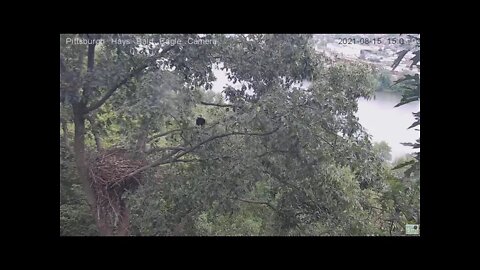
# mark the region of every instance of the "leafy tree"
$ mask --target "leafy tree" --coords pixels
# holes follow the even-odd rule
[[[334,60],[313,51],[309,35],[92,35],[60,35],[60,100],[63,143],[75,164],[69,163],[65,170],[69,172],[61,181],[80,183],[87,203],[82,207],[76,206],[83,221],[88,215],[94,219],[99,234],[168,235],[346,235],[387,234],[382,222],[388,210],[380,211],[387,173],[384,164],[355,115],[360,97],[370,98],[373,93],[373,68],[365,64],[344,60]],[[129,175],[144,174],[145,182],[139,189],[124,196],[128,206],[121,214],[124,225],[131,225],[129,232],[116,230],[115,225],[96,214],[96,197],[88,178],[87,157],[93,153],[114,147],[127,148],[146,160],[147,164]],[[78,45],[67,43],[67,38],[83,38],[91,41],[114,38],[126,40],[140,38],[153,40],[146,48],[133,44],[120,45],[107,42],[97,45]],[[222,68],[235,85],[224,88],[225,102],[219,95],[208,91],[214,78],[212,70],[216,66]],[[64,234],[93,234],[89,228],[69,229],[69,222],[60,225]],[[217,45],[188,45],[188,39],[216,39]],[[64,221],[75,212],[61,201]],[[195,126],[195,117],[200,114],[208,120],[204,127]],[[307,90],[294,86],[305,80],[313,82]],[[168,38],[184,41],[173,44],[159,42]],[[75,197],[81,197],[77,184]]]
[[[375,87],[376,91],[386,91],[399,92],[403,92],[403,88],[399,85],[394,83],[392,80],[392,76],[391,72],[382,68],[380,69],[379,69],[377,73]]]
[[[372,89],[368,87],[368,70],[366,66],[349,63],[339,63],[314,75],[317,79],[310,91],[295,89],[290,92],[273,88],[274,94],[264,94],[257,99],[240,103],[237,112],[229,111],[223,117],[223,127],[204,131],[203,136],[226,130],[232,135],[203,146],[201,151],[196,152],[197,159],[189,160],[188,168],[194,171],[191,179],[185,175],[185,165],[176,165],[182,173],[173,173],[175,179],[164,179],[161,190],[167,191],[162,197],[171,195],[172,204],[177,206],[171,215],[178,218],[170,224],[182,223],[182,218],[175,215],[181,207],[185,219],[191,223],[183,233],[192,233],[194,220],[205,222],[205,211],[218,213],[222,216],[240,211],[243,204],[253,204],[273,214],[270,233],[283,235],[306,233],[304,226],[321,220],[325,226],[336,226],[341,233],[350,233],[347,226],[353,226],[349,222],[341,223],[346,207],[351,203],[349,194],[344,194],[351,188],[358,190],[378,185],[380,178],[374,174],[380,167],[380,160],[376,158],[367,136],[361,128],[354,115],[357,98],[362,95],[367,96],[371,94]],[[347,175],[336,173],[343,166],[351,166]],[[353,186],[343,189],[345,178],[350,177]],[[173,233],[175,228],[157,231],[156,234]],[[139,192],[135,198],[142,200],[149,196]],[[152,224],[151,220],[143,220],[139,224]],[[217,106],[217,113],[224,111],[224,107]],[[349,89],[353,92],[341,93],[341,89]],[[180,190],[190,195],[176,195]],[[258,185],[262,185],[263,192],[258,192]],[[159,217],[166,214],[158,213],[151,216]],[[335,88],[331,88],[332,81],[336,83]],[[322,114],[326,119],[317,117]],[[186,200],[177,201],[179,197]]]
[[[402,169],[394,170],[388,173],[387,181],[388,185],[386,190],[383,194],[383,200],[382,207],[389,215],[387,220],[390,235],[405,235],[405,224],[420,224],[420,178],[419,171],[416,171],[412,174],[406,174],[409,176],[404,176],[407,169],[407,167],[403,167]],[[406,157],[396,160],[393,164],[393,166],[397,166],[400,164],[404,164],[416,160],[412,157],[407,155]]]
[[[380,141],[382,142],[374,143],[374,149],[382,160],[385,161],[390,161],[392,158],[390,151],[391,153],[391,147],[384,141]]]
[[[106,109],[110,106],[117,107],[129,102],[131,107],[113,113],[115,120],[107,119],[107,124],[118,124],[117,133],[126,122],[121,120],[126,113],[130,113],[134,116],[142,115],[128,124],[140,126],[141,130],[136,136],[135,149],[139,151],[144,149],[148,128],[151,123],[159,114],[152,113],[156,110],[143,111],[143,114],[138,111],[156,105],[153,100],[162,96],[161,85],[155,84],[164,73],[155,71],[176,68],[174,75],[184,77],[191,87],[202,85],[209,87],[209,82],[213,76],[210,67],[214,59],[209,57],[210,46],[197,46],[194,52],[187,46],[164,44],[160,42],[162,38],[168,38],[173,36],[149,35],[60,35],[60,103],[71,105],[69,113],[74,126],[73,150],[79,177],[89,205],[101,234],[108,235],[113,233],[113,229],[107,221],[96,215],[96,197],[88,179],[88,170],[86,160],[86,145],[85,136],[87,129],[86,121],[88,120],[91,126],[90,130],[96,139],[98,151],[102,148],[99,131],[95,126],[97,116],[107,113]],[[110,39],[131,40],[128,44],[124,46],[108,42],[100,43],[96,41]],[[134,45],[133,41],[139,38],[152,40],[147,48]],[[135,103],[135,96],[150,94],[153,99]],[[88,40],[85,45],[68,42],[76,39]],[[172,80],[168,78],[159,82],[169,84]],[[194,35],[184,35],[184,39],[193,38]],[[66,118],[61,116],[61,121],[67,122]],[[139,87],[144,91],[137,91]],[[118,119],[117,123],[112,122]]]

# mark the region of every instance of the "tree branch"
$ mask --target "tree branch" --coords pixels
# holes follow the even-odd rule
[[[251,200],[238,198],[231,198],[230,196],[230,199],[232,199],[247,203],[258,204],[265,205],[272,209],[273,210],[277,212],[279,212],[270,202],[258,201]]]
[[[159,160],[150,164],[140,168],[124,177],[125,178],[131,177],[150,168],[161,165],[170,163],[175,162],[181,157],[195,150],[201,146],[213,140],[229,136],[236,135],[260,136],[266,136],[272,134],[278,130],[279,130],[280,126],[271,131],[266,133],[252,133],[234,132],[213,136],[182,152],[176,156],[175,156],[179,151],[174,153],[168,157],[162,158]]]
[[[88,115],[86,115],[86,119],[90,122],[91,127],[91,131],[94,137],[96,144],[97,150],[99,153],[102,149],[102,145],[100,136],[96,129],[96,123],[92,116]]]
[[[96,44],[94,41],[91,45],[90,43],[88,47],[87,60],[87,71],[93,71],[94,67],[95,59],[95,50]],[[89,40],[95,41],[95,39],[91,39]]]
[[[188,127],[190,128],[181,129],[177,129],[168,131],[160,134],[154,135],[149,139],[148,138],[148,142],[152,142],[151,141],[156,139],[170,134],[176,132],[188,130],[196,128],[194,127]]]
[[[234,107],[234,105],[228,104],[218,104],[205,102],[201,101],[203,102],[200,102],[200,104],[210,106],[225,107]]]
[[[162,50],[162,51],[158,56],[147,60],[147,62],[133,70],[130,74],[120,81],[107,91],[107,93],[99,100],[97,102],[86,108],[86,112],[89,112],[97,109],[105,103],[108,98],[110,98],[117,89],[124,85],[128,82],[134,77],[138,75],[144,70],[151,65],[155,63],[159,58],[163,57],[166,53],[167,52],[171,50],[174,46],[170,46]]]
[[[205,160],[197,159],[179,159],[174,161],[175,162],[186,162],[184,163],[193,162],[200,162]]]
[[[109,89],[105,95],[99,100],[97,102],[86,108],[86,111],[89,112],[97,109],[105,103],[108,98],[110,98],[117,89],[124,85],[134,77],[142,72],[145,68],[149,66],[148,64],[145,64],[140,67],[136,69],[126,77],[122,80]]]
[[[147,151],[144,152],[147,154],[149,154],[162,151],[175,150],[179,150],[179,151],[187,149],[184,147],[176,146],[178,147],[155,147]]]
[[[334,144],[331,143],[321,136],[316,136],[318,137],[323,141],[333,148],[334,150],[335,148]],[[335,138],[335,142],[336,144],[336,140]]]
[[[272,134],[277,131],[280,127],[279,125],[278,127],[271,131],[266,133],[254,133],[236,132],[232,132],[230,133],[213,136],[206,140],[202,142],[201,142],[182,153],[176,157],[174,158],[176,159],[188,153],[193,151],[202,145],[207,143],[213,140],[224,137],[234,135],[239,135],[258,136],[266,136]]]
[[[88,45],[87,60],[87,74],[88,74],[87,78],[91,77],[93,73],[95,62],[95,52],[96,42],[95,44],[96,37],[90,37],[88,34],[87,36],[89,40],[90,41],[94,41]],[[83,94],[84,102],[87,103],[91,93],[93,89],[89,84],[89,80],[86,80],[86,81],[83,88],[84,90]]]

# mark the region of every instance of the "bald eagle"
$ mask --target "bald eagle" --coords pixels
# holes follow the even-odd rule
[[[205,125],[206,121],[200,114],[199,118],[198,116],[196,120],[196,124],[197,126],[201,126]]]

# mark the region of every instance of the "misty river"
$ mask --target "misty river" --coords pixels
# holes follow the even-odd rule
[[[359,108],[357,115],[361,124],[367,129],[368,133],[372,135],[372,140],[375,142],[386,141],[392,150],[392,161],[406,154],[415,152],[419,149],[413,149],[409,146],[404,146],[399,143],[406,142],[414,143],[420,137],[420,131],[415,131],[415,129],[420,129],[420,126],[410,129],[406,129],[416,120],[411,113],[420,111],[420,102],[416,101],[395,108],[394,106],[401,100],[401,95],[397,93],[385,92],[382,91],[375,94],[376,98],[368,100],[362,99],[359,100]]]

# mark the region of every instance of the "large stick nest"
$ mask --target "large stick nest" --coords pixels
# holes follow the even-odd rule
[[[129,174],[146,165],[146,160],[141,160],[133,158],[133,154],[124,149],[115,148],[106,150],[93,154],[89,159],[89,179],[97,198],[97,213],[99,219],[106,219],[115,226],[122,218],[125,206],[122,196],[126,191],[134,191],[142,182],[143,173],[139,173],[131,177],[127,177]]]
[[[90,158],[89,163],[90,172],[89,175],[91,183],[95,185],[110,187],[108,188],[122,187],[129,190],[136,188],[141,181],[143,175],[140,173],[130,177],[126,177],[126,176],[147,164],[145,160],[132,159],[133,155],[126,150],[117,148],[115,149],[108,149],[96,154]]]

